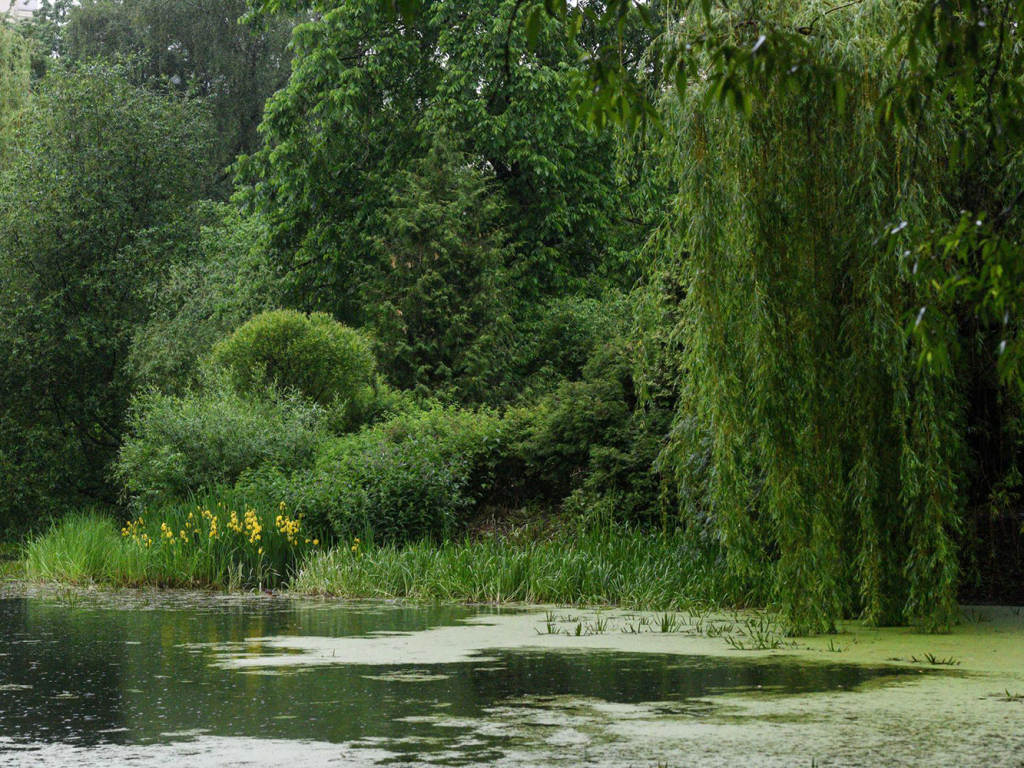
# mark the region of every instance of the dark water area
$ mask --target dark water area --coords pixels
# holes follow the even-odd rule
[[[662,703],[663,710],[699,716],[715,695],[748,691],[797,694],[855,689],[866,682],[908,673],[891,667],[713,658],[600,650],[529,649],[488,652],[486,657],[448,664],[345,664],[241,671],[217,663],[217,644],[234,643],[260,654],[260,638],[278,636],[354,637],[381,632],[407,632],[454,625],[495,609],[459,607],[405,607],[266,599],[207,599],[174,603],[126,601],[122,604],[69,606],[53,600],[30,598],[0,599],[0,755],[29,757],[26,746],[58,743],[83,748],[111,745],[171,744],[201,735],[383,745],[401,761],[420,759],[430,752],[449,753],[458,742],[458,762],[487,763],[502,755],[502,737],[478,733],[472,724],[500,707],[542,708],[554,697],[585,697],[616,704]]]

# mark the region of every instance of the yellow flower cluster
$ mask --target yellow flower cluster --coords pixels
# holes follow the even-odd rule
[[[175,532],[177,526],[173,520],[160,523],[160,532],[155,540],[173,545],[177,544],[222,539],[221,520],[226,519],[223,525],[229,531],[245,539],[261,556],[264,552],[264,525],[256,508],[247,508],[242,516],[220,503],[219,515],[201,506],[189,512],[181,529]],[[289,545],[297,545],[300,541],[318,546],[319,540],[302,537],[302,514],[292,517],[286,514],[286,504],[282,502],[272,530],[284,537]],[[137,520],[130,521],[121,529],[122,537],[131,539],[146,547],[151,547],[154,542],[146,532],[144,519],[141,515]]]
[[[129,538],[143,546],[147,547],[151,547],[153,542],[144,529],[144,520],[141,516],[136,520],[130,520],[121,530],[121,534],[123,538]]]
[[[197,507],[197,511],[199,511],[201,518],[206,520],[208,523],[208,536],[212,539],[216,539],[220,536],[218,535],[219,515],[214,514],[208,509],[203,510],[201,507]],[[190,518],[192,518],[192,513],[190,513]],[[197,530],[201,524],[197,525]]]
[[[247,536],[250,543],[253,544],[261,540],[261,536],[263,528],[254,509],[249,509],[245,512],[244,531]]]
[[[275,521],[278,532],[285,536],[290,544],[295,544],[301,528],[301,522],[297,519],[290,518],[286,515],[278,514]]]

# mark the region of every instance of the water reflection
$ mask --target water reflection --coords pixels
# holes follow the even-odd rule
[[[214,665],[207,644],[251,641],[257,653],[260,637],[285,635],[352,636],[452,625],[488,610],[457,607],[344,606],[284,600],[209,600],[190,603],[69,608],[37,598],[0,600],[0,734],[9,744],[60,743],[89,747],[104,744],[131,745],[177,742],[194,735],[386,745],[389,751],[408,758],[457,748],[462,760],[488,761],[502,752],[501,738],[476,733],[471,725],[499,707],[541,707],[556,696],[590,697],[613,703],[667,702],[676,713],[719,693],[758,689],[794,693],[850,689],[869,679],[900,673],[889,668],[744,661],[602,651],[525,650],[488,653],[488,658],[457,664],[366,666],[353,664],[248,674]]]

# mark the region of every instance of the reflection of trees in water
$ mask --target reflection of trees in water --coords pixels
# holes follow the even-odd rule
[[[241,671],[210,666],[212,649],[197,644],[235,642],[246,652],[260,652],[260,637],[297,634],[347,636],[378,631],[411,631],[452,623],[473,613],[469,608],[319,608],[281,600],[184,609],[122,610],[69,609],[36,601],[0,601],[0,636],[7,656],[0,656],[3,683],[28,684],[32,689],[8,691],[0,700],[0,725],[6,735],[30,739],[131,742],[168,741],[173,733],[198,729],[214,735],[346,742],[381,738],[391,750],[448,749],[467,730],[409,718],[475,719],[485,717],[492,707],[518,702],[529,705],[532,696],[580,696],[624,703],[683,700],[757,687],[798,693],[854,687],[860,682],[892,671],[842,665],[710,660],[668,655],[628,654],[606,651],[527,651],[487,653],[492,660],[457,664],[375,667],[353,665]],[[474,733],[481,758],[498,744]],[[389,672],[428,672],[427,679],[400,679]],[[432,744],[395,742],[429,736]],[[102,733],[123,726],[128,732]],[[65,691],[77,697],[60,698]]]

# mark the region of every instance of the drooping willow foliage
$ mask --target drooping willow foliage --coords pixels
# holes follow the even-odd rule
[[[963,482],[967,405],[956,337],[948,340],[951,359],[946,373],[923,365],[905,327],[919,305],[913,265],[898,245],[906,221],[917,227],[947,222],[957,214],[966,178],[946,161],[963,116],[944,103],[931,104],[918,124],[904,127],[877,119],[878,96],[901,72],[900,52],[886,49],[900,9],[894,0],[865,3],[819,17],[806,66],[820,67],[822,76],[794,78],[792,88],[766,82],[749,116],[704,94],[699,79],[665,109],[679,187],[676,216],[658,237],[662,272],[670,271],[681,286],[676,299],[651,291],[651,301],[672,304],[671,336],[682,353],[679,365],[680,404],[662,463],[681,485],[686,519],[720,538],[732,576],[751,583],[766,579],[794,629],[827,632],[840,617],[860,615],[877,624],[912,622],[933,629],[946,628],[954,617],[959,572],[957,538],[963,522]],[[795,25],[813,3],[772,7],[771,23]],[[686,21],[677,21],[668,34],[694,35]],[[943,329],[955,337],[955,323]]]

